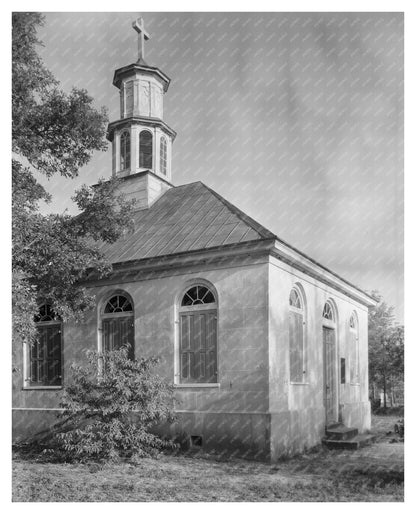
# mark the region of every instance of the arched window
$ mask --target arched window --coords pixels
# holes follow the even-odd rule
[[[289,336],[290,358],[290,381],[294,383],[300,383],[304,382],[306,373],[305,365],[304,324],[304,307],[300,291],[296,288],[293,288],[290,293],[289,298]]]
[[[335,321],[334,314],[332,306],[330,302],[326,302],[324,306],[323,313],[322,315],[324,319],[329,321],[334,322]]]
[[[39,312],[34,319],[37,330],[37,339],[29,346],[27,372],[25,381],[27,386],[60,386],[62,382],[62,323],[60,319],[53,310],[51,305],[47,303],[43,303],[39,308]]]
[[[358,323],[355,311],[354,313],[351,314],[349,321],[349,339],[348,350],[350,358],[349,357],[350,377],[350,383],[359,383],[359,357],[358,334]]]
[[[139,145],[139,167],[151,169],[152,167],[152,144],[153,138],[152,133],[144,129],[140,134]]]
[[[106,351],[110,351],[119,349],[123,346],[129,345],[129,358],[134,359],[134,317],[133,304],[130,298],[124,294],[115,294],[106,301],[103,308],[101,316],[102,332],[102,350]]]
[[[160,170],[162,174],[166,175],[167,173],[167,145],[166,138],[162,136],[160,140]]]
[[[180,299],[179,316],[179,374],[181,383],[217,383],[217,302],[213,291],[207,286],[203,284],[195,284],[186,291]]]
[[[124,171],[130,169],[130,134],[128,131],[124,131],[120,137],[120,171]]]

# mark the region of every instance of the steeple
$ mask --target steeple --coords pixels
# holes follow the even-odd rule
[[[120,90],[120,119],[109,124],[107,136],[112,143],[112,170],[113,176],[135,179],[126,181],[129,185],[127,192],[128,196],[135,196],[139,203],[139,208],[146,208],[171,185],[172,173],[171,159],[173,142],[177,133],[163,121],[163,96],[167,92],[170,82],[169,77],[156,67],[150,66],[144,61],[145,44],[150,38],[144,27],[143,18],[139,18],[132,23],[133,28],[138,34],[138,58],[136,62],[118,69],[114,72],[113,84]],[[138,187],[141,192],[139,198],[130,190]]]

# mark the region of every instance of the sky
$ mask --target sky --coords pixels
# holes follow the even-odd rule
[[[200,180],[286,241],[352,283],[367,291],[378,290],[389,304],[395,307],[396,321],[403,322],[403,195],[403,14],[397,13],[159,13],[143,12],[103,13],[45,13],[45,25],[38,30],[44,46],[38,51],[65,91],[75,87],[87,89],[98,107],[107,106],[110,122],[119,118],[119,92],[112,84],[114,70],[137,60],[137,35],[131,26],[134,19],[142,15],[151,38],[146,44],[146,62],[158,67],[173,80],[164,99],[164,119],[178,134],[173,147],[173,184],[179,185]],[[55,198],[52,204],[43,208],[44,212],[69,210],[74,212],[70,197],[81,184],[92,184],[111,175],[111,147],[106,152],[96,153],[74,181],[55,176],[45,185]]]

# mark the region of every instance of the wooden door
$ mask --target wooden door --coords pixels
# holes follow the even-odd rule
[[[336,371],[335,331],[331,328],[323,327],[323,342],[324,364],[324,402],[326,414],[326,426],[336,422],[337,410]]]
[[[186,383],[212,383],[217,381],[217,313],[215,309],[208,311],[197,311],[180,313],[180,362],[181,382]]]
[[[103,348],[104,351],[110,351],[119,349],[124,345],[129,344],[129,358],[134,359],[134,318],[131,316],[120,316],[118,317],[110,317],[102,320]]]

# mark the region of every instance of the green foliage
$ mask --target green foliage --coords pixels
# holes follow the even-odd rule
[[[92,98],[82,89],[73,89],[69,95],[60,90],[57,82],[37,54],[37,46],[41,44],[37,37],[37,27],[43,23],[41,14],[18,12],[12,15],[12,143],[13,149],[12,172],[13,302],[14,336],[26,342],[33,338],[35,329],[33,321],[37,300],[50,300],[56,313],[64,319],[80,319],[84,311],[93,305],[94,300],[81,285],[91,268],[100,276],[112,270],[101,250],[103,243],[113,243],[128,227],[133,205],[117,193],[118,180],[102,181],[94,188],[82,187],[73,198],[80,211],[79,215],[60,214],[42,215],[39,210],[39,201],[50,201],[51,197],[35,178],[34,171],[49,176],[57,174],[70,178],[77,176],[80,168],[89,161],[94,151],[107,148],[105,137],[107,117],[104,109],[95,109]]]
[[[74,88],[69,95],[58,89],[58,83],[44,65],[36,51],[36,47],[41,44],[36,35],[37,26],[43,24],[43,17],[37,13],[14,13],[12,17],[12,139],[13,151],[26,159],[35,168],[48,176],[58,173],[64,176],[72,177],[77,175],[79,168],[89,161],[94,150],[104,150],[107,146],[105,137],[107,118],[105,108],[98,111],[92,106],[92,99],[85,90]]]
[[[30,343],[34,338],[36,334],[35,328],[33,324],[33,312],[36,310],[37,306],[34,298],[36,293],[36,287],[30,284],[23,272],[15,270],[12,271],[12,307],[14,315],[13,318],[13,333],[22,335],[23,342]],[[16,347],[14,347],[14,351],[16,351]]]
[[[144,456],[152,456],[162,449],[174,447],[173,443],[150,432],[151,427],[162,421],[173,422],[174,416],[173,387],[153,372],[158,360],[154,358],[135,360],[128,359],[128,348],[124,347],[119,350],[104,353],[88,352],[88,363],[84,366],[72,365],[72,381],[65,389],[62,403],[64,423],[55,435],[59,450],[70,461],[107,460],[117,460],[123,456],[134,460]]]
[[[376,387],[382,389],[386,400],[386,395],[394,385],[402,382],[404,374],[404,327],[401,325],[394,324],[394,320],[393,307],[387,305],[381,296],[377,291],[373,291],[371,295],[379,301],[376,307],[369,309],[368,337],[369,353],[369,370],[370,388]]]

